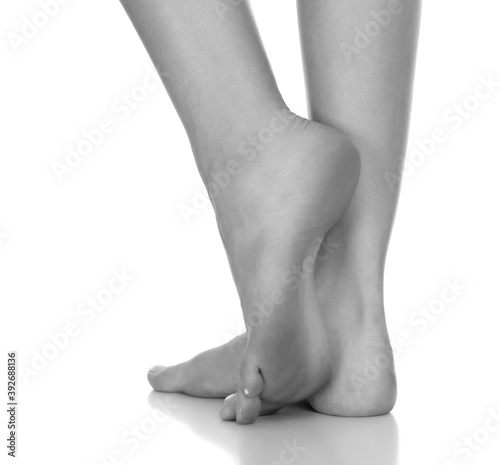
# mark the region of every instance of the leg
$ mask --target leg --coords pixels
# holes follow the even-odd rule
[[[391,410],[396,398],[396,384],[393,361],[385,323],[383,300],[383,285],[384,265],[398,198],[399,185],[395,185],[394,178],[400,175],[406,149],[420,9],[420,1],[392,0],[374,0],[368,3],[362,0],[297,0],[305,71],[311,119],[340,129],[350,135],[361,153],[362,170],[357,190],[347,210],[335,228],[336,236],[342,245],[330,259],[319,265],[317,276],[318,295],[330,336],[333,363],[330,383],[320,392],[309,399],[313,407],[323,413],[342,415],[367,415],[385,413]],[[367,27],[371,34],[364,43],[358,31]]]
[[[318,245],[344,211],[354,192],[359,173],[359,156],[355,147],[341,132],[324,125],[303,119],[286,110],[256,32],[247,4],[243,2],[220,18],[213,1],[185,0],[121,0],[159,72],[187,131],[201,176],[209,192],[240,297],[248,335],[240,366],[236,404],[237,423],[252,423],[258,415],[262,400],[281,404],[306,398],[326,384],[330,373],[329,347],[318,304],[304,305],[315,292],[313,279],[287,280],[288,272],[314,259]],[[165,373],[156,367],[149,375],[153,387],[161,388]]]
[[[396,395],[396,381],[385,321],[383,301],[383,281],[384,263],[397,204],[398,190],[394,188],[394,176],[400,174],[406,145],[419,14],[419,2],[408,2],[400,11],[397,2],[375,1],[367,11],[365,3],[358,1],[303,1],[298,4],[311,115],[312,119],[340,128],[352,136],[361,150],[363,168],[357,190],[349,207],[332,232],[336,243],[341,244],[323,260],[318,260],[315,281],[331,347],[332,375],[327,387],[308,399],[317,411],[335,415],[361,416],[387,413],[393,408]],[[242,335],[225,345],[199,355],[191,361],[181,365],[162,381],[164,390],[179,390],[203,396],[224,396],[236,390],[237,360],[242,358],[247,335]],[[370,9],[389,22],[365,49],[353,53],[352,46],[357,27],[363,27],[371,18]],[[234,410],[234,400],[228,400],[223,408],[229,416]],[[202,372],[195,366],[210,366],[212,370]],[[382,13],[390,5],[395,13]]]

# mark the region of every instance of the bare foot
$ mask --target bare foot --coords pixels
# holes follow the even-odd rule
[[[225,397],[232,393],[236,392],[238,384],[238,368],[243,355],[247,340],[246,332],[225,344],[199,354],[190,360],[171,367],[154,366],[148,373],[148,379],[154,390],[162,392],[181,393],[196,397],[207,397],[212,398]]]
[[[212,199],[220,231],[239,293],[248,334],[246,345],[239,368],[239,383],[234,401],[237,423],[246,424],[254,422],[262,408],[261,400],[277,405],[298,401],[308,397],[325,386],[330,378],[330,347],[316,296],[312,270],[321,240],[341,216],[354,192],[359,174],[359,156],[354,146],[339,132],[326,126],[293,116],[292,122],[238,177],[237,181],[228,186]],[[305,271],[299,280],[290,278],[296,270]],[[221,416],[225,419],[235,419],[229,415],[222,409]],[[150,376],[154,387],[156,378],[153,372]],[[208,170],[220,169],[220,164]]]
[[[361,271],[351,266],[359,260],[346,258],[344,244],[336,239],[333,231],[328,236],[332,243],[321,248],[314,278],[328,335],[331,353],[331,376],[327,384],[319,391],[308,398],[309,402],[318,412],[340,416],[369,416],[389,413],[393,408],[396,397],[396,381],[393,359],[384,318],[381,280],[373,280],[374,273],[367,273],[367,266]],[[219,347],[200,354],[190,361],[172,368],[163,369],[154,379],[150,379],[154,388],[171,392],[181,392],[202,397],[226,397],[238,389],[238,367],[246,346],[246,333]],[[222,414],[227,418],[236,418],[235,398],[231,397],[224,403]],[[260,414],[274,413],[282,406],[264,402]]]

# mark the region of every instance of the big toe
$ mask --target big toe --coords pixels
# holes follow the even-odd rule
[[[154,390],[162,392],[181,392],[181,373],[177,366],[167,367],[156,365],[148,371],[147,377],[150,384]]]

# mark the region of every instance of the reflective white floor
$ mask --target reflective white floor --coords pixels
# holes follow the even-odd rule
[[[232,463],[247,465],[277,463],[355,465],[367,463],[373,464],[394,465],[398,464],[398,425],[392,414],[380,417],[359,419],[330,417],[314,413],[307,405],[296,405],[285,408],[277,415],[263,419],[253,426],[240,428],[231,423],[223,423],[216,418],[221,402],[193,399],[178,395],[169,396],[161,393],[152,393],[149,397],[150,405],[170,414],[174,421],[186,426],[198,440],[207,441],[228,455]]]
[[[54,465],[120,465],[131,464],[166,465],[174,463],[235,465],[324,464],[347,465],[455,465],[463,463],[482,465],[498,465],[500,455],[500,405],[498,394],[498,373],[492,371],[480,380],[467,382],[467,376],[422,356],[422,369],[409,357],[400,370],[400,398],[392,415],[369,418],[340,418],[321,415],[302,404],[287,407],[275,415],[258,419],[254,425],[239,426],[233,422],[224,422],[217,417],[222,399],[199,399],[182,395],[151,392],[146,382],[140,357],[132,357],[133,347],[119,360],[113,361],[113,354],[103,355],[103,347],[93,349],[83,344],[75,348],[70,356],[62,355],[59,361],[21,390],[19,401],[19,455],[17,463],[28,465],[35,463],[50,463]],[[437,375],[438,384],[429,381]]]

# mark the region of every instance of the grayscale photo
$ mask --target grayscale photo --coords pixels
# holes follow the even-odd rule
[[[1,338],[5,356],[4,463],[67,465],[211,464],[230,465],[491,465],[500,464],[500,318],[499,313],[500,161],[500,4],[493,0],[146,0],[22,0],[4,3],[0,22],[4,71],[1,75],[2,126],[0,174],[0,274]]]

